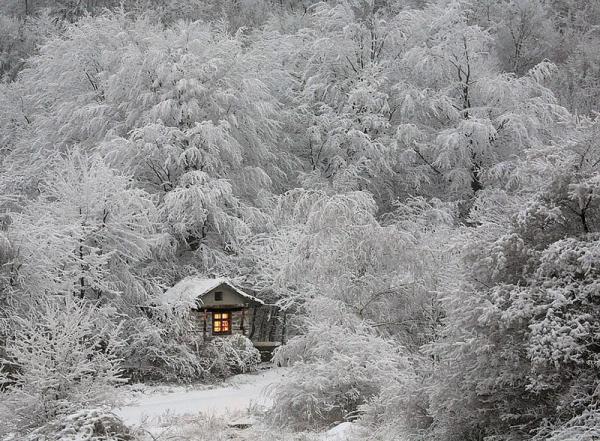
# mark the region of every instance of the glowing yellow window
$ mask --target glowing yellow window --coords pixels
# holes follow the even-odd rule
[[[213,312],[213,334],[231,334],[231,315],[229,312],[225,312],[219,313]]]

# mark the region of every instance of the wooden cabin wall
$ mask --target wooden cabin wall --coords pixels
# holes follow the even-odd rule
[[[202,335],[204,330],[203,325],[204,315],[204,311],[192,310],[190,311],[190,315],[192,326],[192,331],[196,334]]]
[[[222,311],[225,312],[229,312],[232,318],[231,323],[231,335],[244,335],[249,336],[252,326],[252,320],[253,308],[249,308],[242,313],[242,311]],[[204,323],[205,311],[192,310],[191,314],[194,328],[194,332],[203,334],[204,330]],[[213,337],[212,330],[213,323],[212,322],[212,311],[206,311],[206,335],[208,338]],[[244,328],[242,331],[242,315]],[[225,336],[228,334],[222,334]]]
[[[205,306],[209,308],[214,305],[231,305],[242,304],[248,302],[248,300],[240,295],[236,292],[226,285],[220,285],[209,292],[202,297],[201,303]],[[215,298],[215,292],[222,292],[222,300],[217,301]]]

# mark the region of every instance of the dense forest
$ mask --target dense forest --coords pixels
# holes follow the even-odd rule
[[[590,441],[600,439],[600,69],[600,0],[267,0],[0,0],[0,397],[0,438],[7,440],[137,440],[135,433],[70,438],[65,434],[75,415],[96,419],[99,406],[114,406],[115,391],[125,382],[210,382],[227,375],[206,361],[224,354],[190,332],[189,305],[166,306],[157,301],[163,292],[185,276],[227,277],[279,309],[277,320],[285,320],[286,344],[275,352],[275,362],[288,368],[287,381],[272,390],[274,406],[261,417],[274,433],[314,433],[346,420],[368,429],[360,440],[515,441]]]

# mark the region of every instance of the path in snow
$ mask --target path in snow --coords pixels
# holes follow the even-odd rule
[[[115,413],[121,417],[127,425],[138,426],[148,419],[154,419],[166,414],[177,416],[181,415],[202,413],[206,415],[221,416],[237,412],[243,412],[254,406],[266,407],[271,405],[271,401],[264,391],[266,387],[278,382],[285,376],[285,368],[274,368],[253,374],[244,374],[233,377],[221,385],[206,389],[182,386],[170,387],[166,393],[164,387],[153,388],[145,387],[133,396],[133,402],[119,409]]]

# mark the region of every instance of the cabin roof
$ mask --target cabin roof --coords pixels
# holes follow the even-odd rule
[[[234,285],[227,278],[203,278],[194,276],[190,276],[183,279],[163,293],[161,297],[161,303],[166,305],[184,302],[196,303],[197,300],[220,286],[225,285],[237,294],[247,299],[251,303],[255,303],[264,305],[263,301],[246,293]]]

